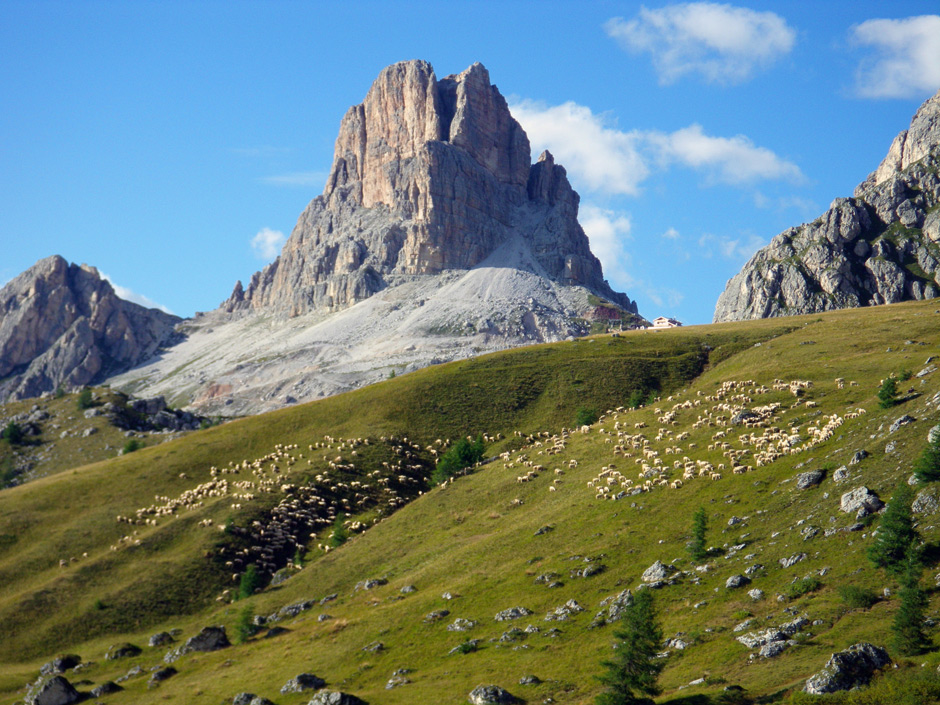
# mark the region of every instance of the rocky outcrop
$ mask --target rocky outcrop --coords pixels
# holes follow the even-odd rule
[[[714,322],[822,312],[827,310],[935,298],[940,292],[940,108],[940,92],[920,106],[908,129],[897,136],[882,164],[856,189],[853,197],[836,199],[825,214],[811,223],[792,228],[773,238],[769,245],[757,252],[738,274],[729,281],[716,306]]]
[[[306,207],[278,259],[253,276],[245,289],[239,281],[222,310],[273,310],[295,316],[309,312],[341,310],[407,278],[473,268],[483,262],[514,236],[521,235],[531,253],[535,272],[559,283],[582,286],[634,314],[637,308],[627,297],[611,290],[577,220],[579,197],[570,186],[564,169],[546,152],[531,165],[529,140],[479,62],[461,73],[438,79],[427,61],[409,61],[391,65],[381,72],[361,104],[351,107],[342,120],[335,146],[334,161],[324,192]]]
[[[108,282],[102,279],[92,266],[70,264],[60,256],[53,256],[42,260],[6,284],[0,291],[0,401],[32,397],[64,387],[68,388],[91,384],[128,369],[151,357],[161,345],[170,340],[179,318],[120,299]]]
[[[867,643],[858,643],[841,652],[834,653],[823,669],[808,679],[803,689],[806,692],[817,695],[855,688],[867,684],[876,671],[892,663],[886,649]]]

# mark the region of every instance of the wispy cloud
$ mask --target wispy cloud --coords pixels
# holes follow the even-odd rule
[[[608,35],[618,41],[623,48],[634,53],[649,53],[662,84],[670,84],[687,74],[699,74],[709,83],[734,84],[748,80],[757,68],[766,66],[790,52],[796,40],[796,32],[782,17],[772,12],[760,12],[727,4],[697,2],[671,5],[657,9],[642,7],[635,19],[613,18],[604,25]]]
[[[680,238],[680,234],[674,227],[670,227],[662,234],[662,238],[669,240],[677,240]]]
[[[595,114],[587,107],[570,102],[554,107],[530,100],[514,100],[511,105],[512,114],[522,125],[536,150],[547,148],[569,172],[579,188],[614,195],[637,195],[655,166],[665,168],[677,164],[704,172],[710,180],[740,186],[764,180],[782,180],[798,184],[804,177],[798,166],[764,147],[757,146],[746,136],[721,137],[708,135],[698,123],[670,133],[655,131],[620,131],[607,116]]]
[[[264,183],[271,185],[283,187],[322,187],[328,177],[328,173],[323,171],[308,171],[306,172],[295,172],[264,177],[260,180]]]
[[[873,54],[861,60],[856,73],[856,91],[859,96],[873,99],[921,97],[940,88],[940,15],[925,15],[901,19],[873,19],[854,26],[850,31],[851,41],[856,45],[872,49]]]
[[[638,150],[639,133],[619,131],[604,115],[596,115],[588,108],[569,101],[556,107],[529,100],[519,100],[510,105],[512,114],[523,126],[533,143],[548,148],[559,163],[564,165],[578,181],[595,190],[611,194],[636,195],[641,182],[649,176],[649,170]]]
[[[282,232],[268,228],[263,228],[251,240],[251,247],[254,251],[257,258],[267,261],[273,260],[280,252],[287,238]]]
[[[736,185],[765,180],[784,180],[796,183],[803,180],[802,172],[796,165],[778,156],[769,149],[757,146],[746,136],[718,137],[706,135],[700,125],[694,124],[671,133],[649,133],[648,139],[663,159],[708,172],[711,177],[729,184]]]
[[[625,244],[629,241],[632,224],[628,216],[622,213],[588,204],[580,207],[579,220],[591,243],[591,249],[601,262],[607,279],[619,283],[627,276],[627,266],[631,260]]]
[[[155,308],[171,315],[175,315],[169,308],[153,300],[146,296],[139,294],[128,288],[115,283],[113,279],[107,274],[100,272],[101,277],[110,283],[116,294],[119,298],[138,304],[147,308]]]
[[[735,238],[723,235],[718,236],[706,233],[699,238],[698,245],[703,250],[702,255],[707,258],[717,255],[727,259],[745,262],[759,249],[765,244],[761,238],[753,234],[743,235]]]

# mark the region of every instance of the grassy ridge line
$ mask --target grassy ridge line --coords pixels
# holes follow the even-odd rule
[[[857,448],[883,443],[887,434],[878,429],[906,411],[922,418],[923,425],[905,427],[890,437],[900,448],[888,462],[877,456],[852,470],[885,498],[900,480],[936,412],[918,404],[880,413],[873,404],[873,392],[884,373],[919,365],[937,346],[904,348],[903,338],[930,339],[935,328],[932,318],[915,319],[924,308],[892,309],[872,318],[825,316],[821,324],[742,353],[703,375],[682,398],[712,391],[728,378],[756,378],[765,383],[779,376],[814,380],[813,400],[824,415],[866,405],[869,414],[841,428],[842,437],[747,475],[691,485],[681,492],[641,495],[639,511],[624,503],[596,502],[581,484],[610,459],[610,448],[599,435],[576,436],[557,464],[577,456],[580,468],[566,474],[567,492],[547,492],[548,478],[521,486],[514,482],[517,471],[495,463],[441,491],[437,489],[337,551],[318,560],[280,588],[248,600],[262,615],[293,601],[339,592],[339,600],[315,612],[329,612],[336,619],[321,623],[310,614],[286,625],[292,633],[181,662],[181,675],[154,693],[132,684],[133,702],[152,702],[199,692],[207,701],[221,701],[244,689],[273,697],[286,679],[303,670],[316,672],[335,686],[380,703],[465,702],[465,694],[479,682],[498,682],[535,703],[549,696],[560,702],[589,702],[597,687],[592,678],[611,641],[608,631],[586,628],[600,598],[636,584],[641,571],[656,559],[682,563],[688,520],[697,505],[709,508],[710,544],[747,545],[734,559],[717,558],[698,586],[689,581],[658,593],[668,636],[682,631],[693,647],[671,656],[662,680],[669,692],[702,675],[744,685],[753,693],[772,693],[797,685],[836,650],[861,639],[882,643],[896,605],[884,602],[865,612],[844,610],[834,588],[849,581],[877,590],[885,579],[866,567],[865,542],[857,533],[803,542],[798,531],[808,515],[825,527],[839,499],[834,485],[804,492],[793,489],[792,476],[802,462],[814,466],[844,463]],[[788,620],[772,595],[785,590],[792,578],[828,567],[823,589],[785,605],[823,621],[807,640],[775,660],[748,665],[748,650],[733,640],[732,626],[752,612],[759,628]],[[492,622],[494,612],[521,603],[536,612],[528,621],[547,630],[543,614],[572,597],[589,611],[560,626],[564,634],[556,640],[533,635],[522,652],[490,643],[511,625]],[[769,596],[759,603],[723,589],[725,577],[752,562],[764,563],[767,573],[754,580]],[[567,578],[571,555],[602,554],[609,570],[590,581]],[[557,591],[533,586],[533,576],[548,570],[560,572],[567,586]],[[473,655],[446,657],[447,651],[468,636],[483,638],[483,648]],[[408,686],[386,692],[384,681],[397,667],[415,668]],[[467,635],[445,631],[444,625],[457,616],[477,619],[481,625]],[[352,592],[357,580],[387,575],[390,584],[369,592]],[[240,604],[203,615],[206,622],[233,622]],[[811,555],[792,569],[781,569],[775,561],[803,549]],[[547,682],[531,690],[512,685],[525,673],[536,673]],[[453,612],[444,622],[424,624],[424,615],[442,607]],[[629,414],[626,420],[653,423],[655,413],[647,409]],[[388,646],[385,652],[370,655],[360,649],[378,638]],[[834,375],[858,381],[860,386],[835,389]],[[922,400],[937,392],[938,380],[926,379]],[[124,671],[128,663],[92,673],[101,678]],[[739,529],[726,525],[732,515],[751,517]],[[402,599],[398,587],[415,583],[420,591]],[[532,535],[543,522],[557,527],[541,538]],[[861,340],[855,335],[861,319],[873,333]],[[694,415],[683,413],[678,430],[687,429]],[[692,439],[706,440],[715,429],[702,429]],[[451,603],[440,598],[445,589],[459,596]],[[936,529],[921,527],[928,539],[937,540]],[[521,508],[510,505],[515,496],[525,501]],[[816,412],[800,409],[786,419]],[[690,697],[710,688],[684,690]],[[932,669],[938,656],[923,658]],[[296,695],[278,702],[302,702]]]
[[[205,606],[218,591],[230,584],[228,572],[204,557],[214,549],[219,535],[204,531],[184,532],[166,527],[138,528],[141,545],[114,552],[108,549],[132,530],[113,519],[152,502],[155,494],[175,496],[206,478],[209,466],[258,457],[270,451],[274,442],[306,444],[326,434],[352,436],[397,433],[426,441],[468,432],[530,430],[570,423],[578,406],[587,405],[603,409],[621,402],[633,389],[675,388],[703,369],[703,341],[715,350],[751,345],[791,327],[779,322],[745,331],[729,327],[665,337],[649,334],[578,341],[511,351],[429,369],[341,396],[232,423],[120,458],[33,482],[0,494],[0,582],[6,586],[0,599],[0,617],[6,625],[0,659],[22,659],[59,649],[105,631],[134,629]],[[220,524],[233,512],[219,501],[194,517],[211,516]],[[78,556],[78,563],[62,569],[58,562]],[[95,609],[96,599],[112,607],[105,611]]]

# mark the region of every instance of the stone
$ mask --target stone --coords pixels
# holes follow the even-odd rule
[[[227,638],[224,625],[215,627],[205,627],[196,635],[187,640],[184,644],[168,652],[163,659],[167,663],[172,663],[185,654],[193,652],[208,652],[218,650],[230,646],[230,642]]]
[[[403,594],[410,594],[416,592],[417,588],[413,585],[406,585],[401,588],[400,591]]]
[[[782,568],[786,569],[791,567],[800,561],[804,560],[808,557],[806,553],[798,553],[792,555],[788,557],[779,559],[779,562]]]
[[[650,583],[666,579],[671,572],[675,572],[675,568],[673,566],[665,564],[658,560],[642,573],[641,579],[645,582]]]
[[[611,595],[600,602],[601,611],[596,614],[590,627],[598,627],[615,622],[620,619],[625,609],[633,604],[633,595],[628,588],[616,595]]]
[[[754,601],[761,601],[764,597],[764,592],[758,588],[754,588],[747,593],[750,598]]]
[[[82,661],[80,656],[73,654],[63,654],[58,656],[51,661],[43,665],[40,669],[40,675],[53,675],[63,673],[67,670],[72,669],[79,665]]]
[[[118,297],[110,283],[101,277],[95,268],[84,265],[69,264],[62,256],[55,255],[41,260],[0,288],[0,398],[0,402],[38,396],[61,388],[72,388],[102,382],[107,374],[129,369],[149,358],[174,335],[174,328],[182,319],[155,309],[148,309]]]
[[[152,673],[150,679],[148,679],[148,686],[151,687],[163,681],[164,681],[177,674],[177,670],[171,666],[167,666],[162,668],[159,668]]]
[[[725,585],[726,589],[735,589],[743,587],[749,583],[750,579],[743,575],[731,575],[726,581]]]
[[[362,652],[373,653],[377,653],[385,650],[385,646],[383,642],[377,641],[373,641],[368,644],[362,648]]]
[[[869,513],[879,511],[884,505],[876,493],[870,490],[866,487],[862,486],[842,495],[840,501],[840,510],[847,513],[856,512],[862,509],[866,509]]]
[[[867,684],[875,672],[891,664],[891,660],[886,650],[868,643],[857,643],[845,650],[833,654],[823,669],[808,679],[803,689],[805,692],[817,695],[851,689]]]
[[[908,129],[899,134],[881,165],[855,191],[852,198],[837,198],[817,220],[785,230],[749,259],[739,273],[730,279],[715,306],[714,322],[814,313],[830,310],[934,298],[939,294],[935,279],[940,264],[931,250],[940,236],[940,218],[926,216],[940,204],[940,182],[935,176],[940,160],[940,117],[940,92],[926,101],[916,113]],[[924,227],[926,231],[908,230],[898,245],[881,236],[885,228],[896,223],[906,228]],[[915,262],[920,272],[908,270],[907,263]]]
[[[473,705],[478,705],[509,704],[518,702],[518,699],[507,691],[500,687],[495,685],[480,685],[473,689],[468,696],[468,701]]]
[[[160,632],[150,636],[147,644],[151,647],[158,647],[165,646],[174,642],[174,640],[171,634],[167,632]]]
[[[445,628],[449,631],[459,632],[468,631],[478,625],[477,622],[473,620],[458,617],[454,621]]]
[[[232,705],[251,705],[252,700],[257,696],[254,693],[244,692],[239,693],[233,698]]]
[[[122,644],[111,645],[105,655],[105,660],[114,660],[133,657],[140,655],[142,653],[142,649],[134,644],[126,643],[120,643]]]
[[[866,450],[862,449],[854,453],[848,464],[851,465],[856,465],[869,456],[869,454]]]
[[[914,514],[922,514],[927,515],[936,514],[940,509],[940,489],[933,484],[920,491],[915,497],[912,503],[911,509]]]
[[[442,609],[440,610],[435,610],[429,613],[425,616],[423,621],[427,623],[432,622],[439,621],[446,617],[450,614],[450,610]]]
[[[571,615],[586,611],[573,599],[567,601],[565,604],[558,607],[548,613],[544,619],[546,621],[566,621]]]
[[[384,585],[388,582],[386,578],[375,578],[369,579],[360,582],[355,586],[354,591],[365,590],[371,590]]]
[[[850,478],[850,474],[846,466],[842,466],[835,470],[833,474],[833,482],[838,483],[844,482]]]
[[[779,655],[788,647],[788,643],[785,641],[774,641],[760,647],[759,652],[759,656],[764,659],[773,658]]]
[[[307,705],[365,705],[364,701],[353,695],[339,691],[335,691],[323,690],[316,694],[308,701]]]
[[[533,614],[532,611],[524,607],[514,607],[501,611],[495,615],[494,620],[497,621],[507,621],[516,619]]]
[[[304,692],[303,691],[322,688],[327,684],[324,680],[312,674],[306,673],[302,673],[287,681],[283,687],[279,690],[283,694]]]
[[[905,414],[894,421],[889,428],[889,432],[893,433],[903,426],[914,422],[917,420],[913,417]]]
[[[538,685],[542,683],[541,679],[534,675],[527,675],[520,678],[519,685]]]
[[[60,675],[54,675],[42,680],[30,688],[26,698],[27,705],[69,705],[81,701],[81,696],[66,678]]]
[[[940,439],[940,425],[935,425],[928,431],[927,438],[928,443],[937,443]]]
[[[807,471],[809,472],[800,473],[797,477],[797,488],[803,490],[819,485],[825,477],[825,471],[819,470]]]
[[[105,695],[111,694],[122,691],[124,689],[119,685],[112,681],[107,681],[97,686],[91,690],[91,696],[94,698],[100,698]]]

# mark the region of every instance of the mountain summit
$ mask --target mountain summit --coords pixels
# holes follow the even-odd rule
[[[336,311],[361,301],[405,277],[440,274],[448,270],[465,270],[476,267],[517,235],[531,253],[530,269],[560,284],[582,286],[635,314],[636,305],[610,288],[577,220],[579,197],[570,186],[565,171],[546,151],[531,165],[529,140],[482,64],[476,63],[461,73],[438,80],[430,64],[417,60],[393,64],[381,72],[361,104],[349,108],[341,123],[332,168],[322,195],[307,206],[278,259],[253,276],[246,291],[239,281],[223,310],[276,310],[294,316],[313,311]]]
[[[908,129],[897,135],[881,165],[855,189],[854,197],[836,199],[827,212],[813,222],[783,232],[760,250],[728,284],[716,303],[715,322],[819,312],[828,310],[932,298],[940,295],[940,209],[940,91],[918,108]]]

